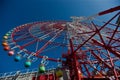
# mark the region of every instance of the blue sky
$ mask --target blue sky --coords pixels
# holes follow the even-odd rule
[[[118,5],[120,5],[120,0],[0,0],[0,34],[0,38],[2,42],[2,36],[7,32],[13,28],[20,25],[31,22],[38,21],[55,20],[70,20],[70,16],[89,16],[97,13],[103,10],[110,9],[108,8],[114,7]],[[23,61],[22,61],[18,63],[14,62],[13,57],[9,57],[5,51],[3,49],[1,45],[0,47],[0,73],[5,72],[14,71],[18,70],[25,69],[23,65]],[[30,66],[32,67],[30,68],[34,68],[38,67],[38,62],[37,62],[33,64],[35,65]],[[109,17],[113,15],[108,16],[104,17],[104,19],[105,19]]]

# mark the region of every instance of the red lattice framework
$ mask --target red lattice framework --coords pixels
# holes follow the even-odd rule
[[[90,17],[72,17],[73,21],[69,22],[65,21],[55,21],[39,22],[35,22],[22,25],[15,28],[8,32],[4,37],[3,41],[3,45],[5,50],[8,50],[8,54],[9,53],[15,52],[12,55],[15,53],[18,53],[14,55],[20,55],[23,59],[24,57],[28,60],[32,62],[38,58],[43,58],[43,54],[49,57],[48,60],[56,62],[62,62],[62,68],[68,69],[70,70],[70,74],[71,80],[82,80],[82,78],[105,78],[113,76],[116,80],[118,80],[118,78],[120,74],[120,20],[118,19],[117,23],[112,23],[113,20],[119,17],[120,17],[120,6],[116,7],[112,8],[99,13],[94,16]],[[95,20],[96,16],[100,16],[105,15],[115,11],[117,12],[117,14],[107,21],[98,22]],[[58,51],[56,54],[62,55],[62,59],[60,60],[56,59],[61,56],[54,57],[55,54],[49,54],[51,53],[48,52],[52,50],[54,50]],[[62,50],[63,49],[66,51],[62,52]]]

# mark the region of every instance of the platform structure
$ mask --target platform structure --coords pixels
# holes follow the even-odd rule
[[[29,69],[22,71],[17,71],[5,73],[0,73],[0,80],[58,80],[59,79],[64,80],[68,80],[69,76],[67,75],[69,74],[68,70],[64,71],[66,70],[63,70],[64,74],[63,72],[64,76],[60,76],[62,77],[60,78],[56,76],[56,71],[58,71],[54,68],[50,69],[45,71],[47,72],[41,73],[40,72],[39,74],[38,69],[29,70]]]
[[[68,70],[64,71],[66,70],[62,71],[64,72],[63,76],[59,77],[56,76],[56,71],[58,71],[54,69],[56,68],[53,69],[53,68],[49,70],[48,70],[44,73],[40,74],[42,73],[38,73],[37,67],[36,69],[30,70],[29,69],[21,71],[17,71],[5,73],[0,73],[0,80],[70,80],[70,76],[67,74],[70,74]],[[104,77],[100,78],[102,77],[92,78],[94,77],[88,78],[82,78],[82,80],[113,80],[114,79],[113,75],[112,77]],[[120,79],[120,75],[118,78]]]
[[[26,59],[25,66],[27,68],[31,66],[38,58],[42,58],[42,60],[39,67],[39,71],[37,72],[41,73],[43,74],[37,75],[37,78],[39,80],[44,77],[45,80],[49,79],[48,78],[47,74],[50,72],[46,72],[45,67],[48,63],[48,61],[52,61],[56,63],[61,63],[61,66],[60,66],[54,70],[52,74],[50,74],[52,80],[63,79],[67,80],[63,75],[67,75],[68,80],[81,80],[92,79],[92,80],[97,79],[105,79],[106,77],[106,80],[111,78],[117,80],[119,80],[120,70],[120,6],[116,6],[118,7],[111,8],[107,10],[98,13],[92,16],[88,17],[79,17],[73,16],[71,17],[72,21],[56,21],[36,22],[30,23],[19,26],[11,30],[7,33],[5,35],[3,38],[2,46],[3,45],[5,51],[7,51],[9,56],[15,56],[14,60],[17,62],[24,58]],[[95,17],[98,17],[109,14],[113,13],[116,12],[116,14],[114,15],[106,21],[99,20]],[[35,80],[36,78],[35,76],[32,76],[32,79]],[[117,19],[116,23],[113,21]],[[37,73],[35,71],[34,74],[36,74]],[[66,71],[67,69],[68,73]],[[23,76],[22,73],[21,76]]]
[[[32,77],[37,73],[37,69],[30,70],[28,69],[26,70],[16,71],[3,73],[0,73],[0,80],[32,80]]]

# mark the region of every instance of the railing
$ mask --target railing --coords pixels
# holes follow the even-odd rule
[[[36,67],[35,69],[31,69],[33,70],[29,69],[23,70],[10,72],[2,73],[0,73],[0,80],[32,80],[32,78],[39,75],[38,70]],[[53,73],[55,69],[56,68],[50,68],[52,69],[47,69],[45,73],[43,74]]]
[[[37,68],[31,70],[30,69],[22,70],[21,71],[13,71],[13,72],[0,73],[0,80],[19,80],[19,78],[26,78],[27,77],[27,78],[32,76],[35,75],[35,73],[37,73]],[[17,79],[18,78],[18,79]]]

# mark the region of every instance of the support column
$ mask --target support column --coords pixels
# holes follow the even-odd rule
[[[73,59],[71,63],[73,64],[70,66],[73,66],[73,69],[71,69],[75,71],[74,76],[76,79],[74,80],[82,80],[80,76],[81,71],[80,71],[79,67],[79,63],[75,52],[74,53],[74,49],[73,44],[71,39],[70,38],[70,42],[71,54],[71,59]]]

